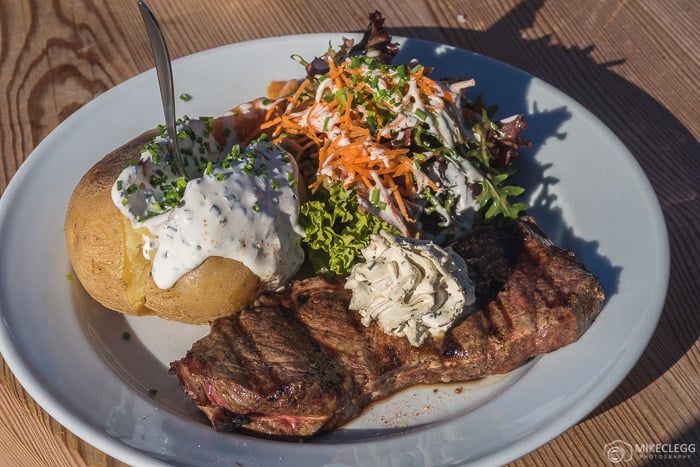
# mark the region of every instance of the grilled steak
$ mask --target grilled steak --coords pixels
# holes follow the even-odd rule
[[[474,312],[460,320],[442,339],[434,338],[419,347],[410,346],[407,339],[386,335],[376,323],[366,327],[360,323],[359,314],[348,309],[350,294],[343,281],[314,278],[295,281],[282,293],[265,295],[241,313],[213,322],[210,334],[194,344],[186,357],[171,364],[171,369],[192,401],[207,415],[217,430],[246,430],[273,436],[307,437],[339,426],[355,417],[368,404],[415,384],[463,381],[513,370],[537,355],[549,352],[575,341],[590,325],[602,307],[604,296],[598,281],[571,253],[552,244],[530,218],[524,218],[501,225],[481,227],[453,248],[468,262],[477,291],[477,304]]]

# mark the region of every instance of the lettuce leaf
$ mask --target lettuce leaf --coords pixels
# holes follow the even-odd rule
[[[305,230],[306,235],[303,244],[308,258],[316,274],[330,274],[343,275],[348,274],[356,263],[362,260],[361,249],[369,244],[371,234],[384,230],[394,233],[399,233],[396,229],[372,214],[361,209],[354,188],[346,189],[338,182],[319,188],[310,200],[301,205],[300,223]]]

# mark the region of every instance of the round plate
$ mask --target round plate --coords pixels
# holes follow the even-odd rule
[[[409,39],[398,39],[402,44],[397,63],[416,57],[435,69],[435,77],[464,76],[476,78],[474,94],[500,106],[497,117],[526,113],[533,147],[520,155],[518,181],[529,190],[530,213],[557,244],[572,250],[599,277],[608,297],[602,314],[578,342],[535,360],[510,374],[465,384],[415,387],[368,408],[355,422],[305,443],[271,441],[244,435],[216,433],[180,390],[174,377],[167,374],[169,362],[183,356],[193,342],[208,331],[206,327],[181,325],[154,318],[131,318],[103,309],[85,294],[77,281],[71,280],[63,233],[64,212],[72,190],[84,172],[108,152],[163,121],[155,72],[151,70],[111,89],[73,114],[42,142],[15,174],[0,203],[0,351],[18,380],[42,407],[69,430],[109,455],[132,465],[182,464],[191,465],[298,465],[429,465],[502,464],[523,455],[566,430],[596,407],[622,380],[642,353],[657,323],[664,301],[669,268],[668,242],[659,205],[646,178],[630,153],[608,129],[577,103],[540,80],[494,60],[447,46]],[[338,45],[343,33],[268,38],[222,47],[179,59],[173,63],[177,95],[186,91],[193,99],[177,103],[179,115],[216,116],[237,104],[265,94],[266,82],[304,76],[304,70],[289,57],[295,53],[310,59],[326,50],[329,39]]]

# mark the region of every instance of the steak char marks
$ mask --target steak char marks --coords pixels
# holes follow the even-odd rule
[[[308,437],[337,427],[357,416],[366,405],[412,385],[464,381],[513,370],[535,356],[552,351],[575,341],[585,332],[601,310],[604,296],[598,281],[571,253],[552,244],[530,218],[523,218],[502,225],[480,227],[453,248],[466,260],[476,287],[477,302],[474,311],[463,318],[440,339],[429,340],[420,347],[412,347],[407,339],[386,335],[376,323],[366,327],[360,323],[359,314],[348,309],[350,292],[344,289],[344,281],[313,278],[292,282],[284,292],[265,295],[240,313],[213,322],[210,334],[194,344],[186,357],[171,364],[171,372],[177,376],[186,393],[220,431],[245,430],[276,437]]]

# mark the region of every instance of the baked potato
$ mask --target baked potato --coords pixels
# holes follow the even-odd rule
[[[65,219],[65,234],[68,254],[77,279],[92,297],[107,308],[130,315],[154,315],[183,323],[202,324],[233,313],[256,298],[264,287],[263,281],[240,261],[216,256],[208,257],[201,265],[180,277],[172,287],[162,289],[156,285],[151,274],[152,262],[141,253],[145,237],[139,232],[135,231],[130,220],[117,208],[112,198],[112,188],[120,173],[130,162],[138,158],[145,145],[159,133],[156,129],[141,135],[107,155],[93,166],[81,179],[70,198]],[[258,105],[248,105],[243,112],[233,111],[213,122],[216,138],[235,138],[237,142],[244,143],[257,136],[265,111]],[[234,132],[223,132],[224,127],[234,128]]]

